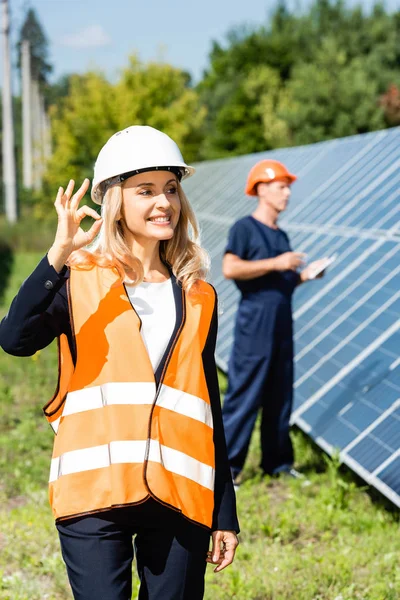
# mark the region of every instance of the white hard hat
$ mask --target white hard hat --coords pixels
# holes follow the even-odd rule
[[[91,195],[93,202],[101,204],[106,190],[111,186],[121,182],[140,172],[155,170],[168,170],[177,174],[179,180],[189,177],[195,172],[194,168],[185,164],[181,153],[177,145],[169,136],[150,126],[131,126],[114,134],[106,143],[100,151],[95,164]]]

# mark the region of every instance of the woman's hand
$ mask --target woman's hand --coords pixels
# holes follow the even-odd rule
[[[72,252],[81,248],[89,244],[99,232],[102,222],[100,215],[94,210],[85,205],[79,208],[79,204],[87,191],[90,183],[88,179],[85,179],[80,188],[72,195],[76,183],[71,179],[64,193],[63,187],[59,188],[54,205],[56,209],[58,217],[58,223],[56,235],[53,244],[48,253],[48,259],[50,264],[54,267],[56,271],[61,271],[65,263]],[[96,221],[86,233],[79,225],[85,216],[92,216]]]
[[[219,572],[232,563],[234,558],[236,549],[239,543],[236,533],[233,531],[214,531],[212,534],[212,549],[207,554],[207,562],[209,563],[218,565],[214,570],[214,572]]]

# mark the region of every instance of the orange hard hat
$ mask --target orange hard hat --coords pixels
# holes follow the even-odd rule
[[[252,196],[257,196],[257,184],[262,182],[269,183],[276,180],[288,179],[290,184],[296,181],[297,177],[289,172],[285,166],[281,162],[274,160],[267,159],[259,162],[252,167],[249,173],[246,184],[245,191],[246,194]]]

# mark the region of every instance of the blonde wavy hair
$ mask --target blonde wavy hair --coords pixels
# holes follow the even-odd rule
[[[68,265],[74,268],[89,269],[94,265],[112,269],[118,274],[119,280],[113,285],[118,285],[125,281],[137,285],[143,281],[144,277],[143,265],[137,257],[133,256],[124,238],[123,226],[120,217],[122,210],[122,184],[116,184],[107,190],[104,197],[101,210],[103,221],[100,232],[91,245],[83,249],[73,252],[69,258]],[[173,273],[186,292],[196,281],[205,279],[209,268],[209,258],[207,253],[200,245],[198,223],[187,198],[179,182],[176,182],[181,205],[180,216],[172,239],[160,241],[160,258],[171,267]],[[128,277],[127,271],[134,272],[135,278]]]

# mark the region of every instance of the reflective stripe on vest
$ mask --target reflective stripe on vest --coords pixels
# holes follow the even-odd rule
[[[55,481],[61,476],[76,473],[107,467],[113,464],[136,463],[143,463],[145,459],[147,446],[147,441],[115,441],[105,445],[67,452],[56,458],[52,459],[50,473],[50,482]],[[214,477],[214,471],[212,467],[198,461],[184,453],[162,445],[154,440],[150,440],[149,456],[148,460],[163,464],[166,470],[185,477],[213,491]]]
[[[45,414],[56,433],[50,473],[50,500],[56,519],[143,501],[149,494],[180,511],[191,520],[210,527],[212,520],[215,459],[214,454],[212,413],[202,360],[202,352],[208,336],[215,305],[215,291],[206,282],[198,282],[188,294],[183,294],[184,318],[165,364],[161,381],[157,388],[149,357],[140,333],[140,321],[122,285],[115,285],[115,277],[110,270],[96,267],[88,271],[71,269],[68,294],[77,356],[75,369],[65,336],[59,339],[60,373],[57,392],[45,408]]]

